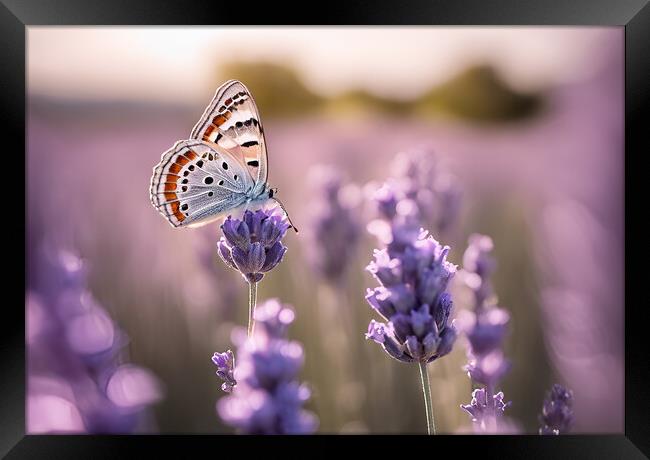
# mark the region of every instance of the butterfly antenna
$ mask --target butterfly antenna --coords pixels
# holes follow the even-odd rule
[[[300,233],[299,232],[297,228],[292,222],[283,204],[278,198],[274,197],[270,199],[272,199],[278,203],[288,220],[290,225],[294,230],[296,233]]]

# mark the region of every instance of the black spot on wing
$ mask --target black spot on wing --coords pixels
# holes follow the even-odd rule
[[[242,147],[251,147],[257,145],[259,145],[259,142],[254,140],[250,141],[248,141],[241,144]]]

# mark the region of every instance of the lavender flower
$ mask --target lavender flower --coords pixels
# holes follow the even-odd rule
[[[389,241],[387,248],[375,251],[375,259],[366,268],[379,282],[381,286],[367,290],[366,301],[389,323],[371,321],[366,337],[380,344],[390,356],[404,362],[417,362],[428,363],[449,353],[456,338],[456,328],[448,322],[453,303],[446,289],[457,268],[446,260],[450,247],[440,245],[435,239],[419,228],[411,207],[401,204],[396,207],[396,216],[385,230],[384,241]]]
[[[234,356],[232,350],[228,350],[222,353],[215,352],[212,358],[213,363],[217,366],[217,371],[216,373],[224,382],[221,387],[224,392],[230,393],[236,384],[236,381],[234,377]]]
[[[236,335],[238,363],[235,372],[237,383],[231,394],[219,400],[217,406],[218,413],[223,421],[243,433],[252,434],[311,434],[318,427],[315,415],[301,408],[311,395],[309,389],[297,381],[298,374],[303,364],[304,358],[303,350],[301,345],[286,338],[287,327],[294,319],[293,311],[273,298],[258,307],[254,316],[259,326],[254,335],[244,338],[243,334]]]
[[[58,252],[53,259],[42,260],[42,267],[48,267],[48,273],[40,287],[31,287],[26,299],[27,319],[28,375],[27,410],[27,429],[29,433],[85,432],[92,433],[127,433],[150,429],[146,424],[151,406],[162,398],[161,384],[149,370],[126,362],[124,348],[129,340],[86,288],[87,265],[72,252]]]
[[[218,253],[226,265],[240,272],[249,285],[249,307],[248,336],[252,335],[254,328],[254,313],[256,305],[257,289],[257,284],[263,277],[265,273],[277,266],[282,259],[287,249],[281,241],[290,225],[283,212],[278,207],[270,210],[245,211],[242,219],[233,219],[230,215],[221,226],[224,235],[218,243]]]
[[[469,405],[461,405],[461,408],[467,412],[472,417],[472,421],[474,424],[479,426],[479,431],[487,431],[486,421],[489,420],[489,415],[495,410],[499,413],[503,413],[506,407],[512,403],[510,402],[504,403],[504,395],[502,391],[492,396],[492,400],[491,404],[488,404],[488,399],[486,390],[483,388],[475,389],[472,393],[472,399]]]
[[[315,186],[317,199],[312,208],[311,236],[308,248],[308,253],[311,264],[315,271],[326,280],[334,284],[340,282],[345,274],[345,269],[353,254],[360,235],[359,226],[354,217],[349,204],[342,199],[342,178],[336,169],[330,167],[318,166],[313,169],[310,175]]]
[[[454,324],[448,322],[453,303],[446,287],[456,271],[456,266],[446,260],[450,247],[441,245],[420,227],[421,209],[413,199],[399,194],[392,184],[386,184],[376,192],[376,201],[384,219],[371,222],[368,227],[386,247],[374,253],[375,258],[366,269],[379,281],[380,286],[367,291],[366,300],[388,323],[371,320],[366,337],[380,344],[389,356],[403,362],[417,362],[420,370],[427,421],[428,434],[435,434],[435,429],[429,379],[426,365],[450,352],[457,334]]]
[[[541,426],[539,430],[539,434],[546,435],[550,434],[553,435],[566,434],[570,429],[573,423],[574,416],[573,411],[573,392],[558,384],[554,384],[552,388],[544,402],[540,419]]]
[[[221,226],[223,236],[218,243],[218,252],[224,262],[229,267],[239,271],[249,283],[257,283],[262,279],[265,273],[277,266],[282,259],[287,249],[281,241],[290,225],[278,211],[278,207],[271,210],[246,211],[241,220],[228,217]]]
[[[497,420],[510,403],[504,404],[502,391],[494,395],[495,388],[510,368],[510,363],[505,357],[502,350],[505,337],[507,333],[510,316],[507,311],[489,303],[493,298],[490,276],[495,268],[495,262],[491,255],[493,244],[491,239],[483,235],[475,234],[470,236],[468,246],[463,258],[462,279],[474,294],[474,311],[462,311],[458,318],[459,329],[466,334],[468,346],[468,364],[465,368],[469,377],[475,382],[485,386],[479,390],[475,390],[470,404],[460,407],[470,414],[476,430],[494,432],[498,430]]]

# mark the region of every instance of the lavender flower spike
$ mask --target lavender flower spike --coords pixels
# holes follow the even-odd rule
[[[375,260],[368,265],[367,269],[381,285],[367,292],[366,300],[388,323],[383,323],[372,320],[365,337],[379,343],[388,355],[402,362],[418,363],[421,375],[427,422],[428,434],[435,434],[435,429],[429,379],[426,365],[450,352],[457,335],[455,326],[449,319],[453,303],[446,287],[456,271],[456,266],[446,260],[450,248],[442,245],[420,227],[420,209],[413,199],[400,195],[392,184],[386,184],[377,191],[376,201],[384,219],[370,223],[368,228],[386,247],[374,252]]]
[[[403,248],[376,251],[374,261],[369,264],[368,271],[374,275],[381,285],[373,290],[369,290],[366,299],[372,308],[389,321],[387,326],[372,320],[367,336],[378,342],[390,356],[404,362],[416,362],[429,363],[449,353],[456,336],[456,327],[448,322],[452,306],[451,298],[446,288],[457,267],[445,260],[450,247],[443,247],[430,236],[423,232],[418,235],[407,231],[401,227],[396,227],[393,232],[402,232],[403,236],[409,233],[415,237],[410,241],[402,240]],[[382,327],[382,341],[377,341],[379,325]]]
[[[544,401],[542,412],[540,419],[541,426],[539,430],[539,434],[546,435],[555,435],[566,434],[570,429],[573,423],[574,416],[572,407],[573,403],[573,392],[558,384],[554,384],[551,390]]]
[[[217,371],[216,373],[224,382],[221,387],[224,392],[230,393],[236,384],[237,383],[234,377],[234,356],[232,350],[228,350],[222,353],[215,352],[212,358],[213,363],[217,366]]]
[[[310,434],[317,428],[317,418],[302,407],[310,396],[310,390],[303,384],[299,383],[297,379],[304,360],[303,348],[299,343],[287,340],[287,327],[294,319],[293,311],[276,300],[269,300],[258,307],[255,318],[260,327],[253,336],[234,335],[238,345],[238,363],[235,371],[237,383],[231,394],[219,400],[217,406],[218,413],[223,421],[244,434]]]
[[[339,284],[344,277],[345,270],[353,255],[360,236],[359,224],[354,217],[351,203],[343,199],[343,179],[336,168],[319,165],[310,170],[310,179],[315,185],[315,193],[316,199],[312,209],[310,241],[307,247],[309,259],[313,268],[316,273],[331,284]]]
[[[285,216],[284,212],[277,208],[269,210],[245,211],[242,219],[233,219],[230,215],[221,226],[223,236],[218,243],[218,253],[226,265],[240,272],[249,285],[249,311],[248,334],[252,335],[254,328],[254,314],[257,292],[257,283],[262,280],[264,274],[271,270],[279,264],[287,249],[281,241],[290,225]]]
[[[278,207],[270,210],[245,211],[242,220],[234,219],[229,216],[222,225],[223,236],[218,243],[218,253],[226,265],[240,272],[249,283],[257,283],[262,279],[265,273],[271,270],[280,263],[287,249],[281,242],[289,226],[283,214],[278,212]]]
[[[495,298],[489,278],[495,267],[495,262],[491,254],[493,247],[492,239],[486,235],[472,234],[469,239],[468,247],[464,254],[463,261],[462,279],[474,295],[473,311],[462,311],[457,320],[460,329],[467,337],[468,351],[468,364],[464,367],[469,376],[474,382],[484,385],[482,389],[473,391],[471,403],[460,407],[471,415],[476,430],[482,432],[499,432],[498,422],[508,404],[503,404],[503,392],[494,393],[498,383],[510,369],[510,362],[504,357],[503,344],[507,333],[510,316],[507,311],[494,305]]]
[[[128,343],[128,337],[89,290],[87,283],[88,264],[75,253],[46,246],[34,252],[44,270],[44,276],[31,279],[26,295],[26,342],[29,358],[27,362],[26,427],[28,434],[67,433],[120,434],[155,431],[155,427],[150,423],[152,406],[164,397],[164,386],[148,369],[128,363],[125,347]]]

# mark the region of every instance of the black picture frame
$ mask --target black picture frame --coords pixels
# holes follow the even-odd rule
[[[625,203],[626,250],[625,297],[625,433],[620,435],[518,436],[438,436],[434,439],[423,436],[390,437],[384,436],[321,436],[294,438],[276,437],[272,438],[225,436],[50,436],[25,435],[25,369],[24,304],[5,297],[0,348],[2,375],[0,379],[0,454],[10,458],[119,458],[163,452],[181,458],[193,458],[203,448],[210,455],[230,455],[252,446],[266,448],[266,455],[303,457],[302,450],[315,444],[327,449],[341,444],[362,448],[367,441],[372,448],[366,455],[384,455],[390,451],[410,455],[413,448],[430,448],[430,455],[439,455],[444,449],[463,455],[480,455],[484,458],[647,458],[650,453],[650,397],[648,373],[650,368],[645,342],[647,300],[636,299],[647,269],[627,267],[641,265],[643,245],[633,245],[634,238],[646,230],[643,217],[635,215],[628,206],[641,199],[642,153],[648,152],[647,115],[650,75],[650,7],[647,0],[581,0],[525,1],[521,0],[463,1],[438,1],[380,2],[356,1],[307,5],[300,9],[284,7],[272,2],[242,9],[238,3],[210,2],[131,0],[92,1],[88,0],[0,0],[1,65],[3,76],[0,82],[1,128],[12,159],[25,150],[26,74],[26,28],[35,25],[223,25],[254,25],[273,20],[281,24],[304,24],[317,21],[318,25],[350,24],[416,25],[520,25],[625,26]],[[13,224],[7,246],[12,246],[19,228],[26,230],[24,220]],[[22,185],[18,174],[14,174],[17,181],[16,189]]]

